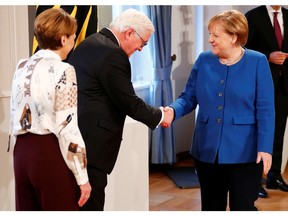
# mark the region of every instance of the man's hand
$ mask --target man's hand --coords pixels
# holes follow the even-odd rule
[[[269,60],[269,62],[271,62],[278,65],[283,65],[283,64],[286,59],[287,57],[288,59],[288,53],[285,53],[280,51],[277,51],[270,53]]]

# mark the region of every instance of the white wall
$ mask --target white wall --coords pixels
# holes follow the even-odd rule
[[[108,183],[106,190],[105,211],[149,211],[149,184],[148,151],[148,129],[146,125],[127,117],[125,122],[123,138],[116,164],[112,172],[108,177]]]
[[[0,180],[0,210],[14,210],[15,203],[13,166],[12,160],[13,148],[7,153],[8,134],[9,132],[9,105],[11,84],[14,70],[19,59],[28,57],[29,53],[28,32],[27,6],[0,6],[0,24],[1,28],[0,41],[0,93],[0,138],[1,142],[0,147],[0,171],[1,175]]]
[[[185,86],[186,82],[191,70],[193,63],[196,59],[195,52],[195,32],[194,28],[195,22],[195,7],[187,5],[186,6],[176,5],[172,7],[172,53],[172,54],[176,54],[176,60],[173,62],[171,80],[172,78],[173,99],[175,100],[180,94],[183,90]],[[195,123],[194,112],[178,120],[174,123],[174,127],[175,147],[176,154],[187,151],[190,149],[194,127],[194,121]]]

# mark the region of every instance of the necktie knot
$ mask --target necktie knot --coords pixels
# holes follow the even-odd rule
[[[282,40],[283,40],[280,26],[277,18],[278,12],[273,12],[274,14],[274,26],[275,36],[276,36],[279,47],[281,50],[282,44]]]

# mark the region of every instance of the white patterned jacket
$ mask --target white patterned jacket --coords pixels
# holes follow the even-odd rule
[[[57,136],[63,157],[67,165],[72,171],[75,176],[78,185],[84,184],[88,181],[88,177],[86,167],[87,166],[85,145],[78,127],[77,114],[77,82],[74,67],[67,63],[61,61],[60,56],[54,52],[49,50],[40,50],[28,59],[19,60],[14,76],[12,84],[10,111],[10,135],[14,137],[14,144],[16,141],[17,135],[24,134],[28,132],[35,134],[42,135],[54,133]]]

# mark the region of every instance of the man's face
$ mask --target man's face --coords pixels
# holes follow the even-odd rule
[[[121,46],[124,51],[127,55],[129,57],[136,51],[142,51],[143,47],[148,44],[147,43],[151,35],[150,33],[147,33],[143,35],[140,35],[139,33],[132,29],[125,31],[125,36],[123,41],[121,41]]]

